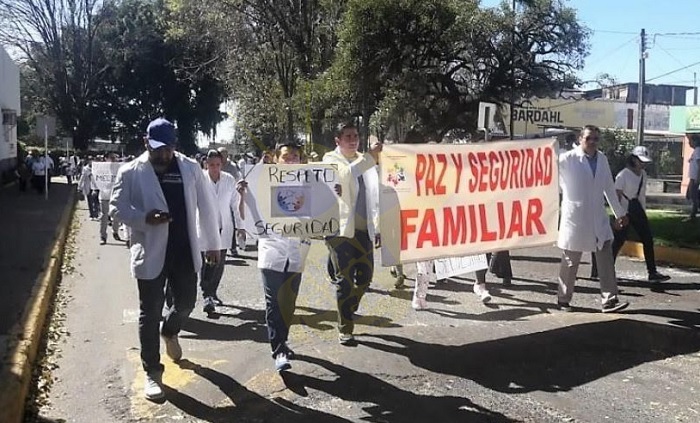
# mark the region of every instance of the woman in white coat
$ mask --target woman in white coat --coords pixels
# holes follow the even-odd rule
[[[263,284],[266,308],[265,317],[268,331],[268,335],[276,370],[282,372],[291,369],[290,360],[294,358],[294,353],[287,344],[289,330],[294,314],[303,271],[310,244],[309,240],[305,239],[283,237],[273,233],[260,237],[258,249],[258,267],[261,271]],[[255,201],[255,193],[250,191],[245,180],[238,181],[237,188],[242,200],[239,209],[242,220],[259,218]],[[297,144],[278,144],[275,154],[275,160],[277,164],[301,164],[301,149]],[[243,210],[243,200],[248,205],[251,212],[258,216],[246,216]]]
[[[205,177],[212,189],[215,198],[221,244],[220,256],[222,259],[215,263],[209,263],[205,260],[202,267],[200,281],[200,286],[204,300],[203,312],[208,313],[214,313],[217,305],[223,305],[222,301],[218,298],[217,291],[224,272],[224,259],[226,250],[231,248],[234,230],[233,213],[237,214],[238,196],[236,189],[236,182],[233,176],[226,172],[222,172],[223,156],[218,150],[210,150],[206,157],[206,170],[204,170]]]
[[[602,312],[614,312],[624,308],[629,304],[619,301],[612,250],[613,234],[604,204],[605,198],[611,207],[617,219],[616,225],[623,226],[627,224],[626,213],[618,199],[607,158],[596,149],[601,134],[597,127],[591,125],[583,128],[579,141],[580,145],[559,156],[559,172],[562,195],[561,212],[558,245],[562,250],[562,256],[559,274],[558,307],[564,311],[572,311],[570,303],[574,290],[576,276],[582,252],[595,252],[597,260],[601,286]]]

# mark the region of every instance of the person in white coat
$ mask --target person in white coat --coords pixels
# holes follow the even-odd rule
[[[615,238],[612,245],[613,255],[615,259],[627,238],[627,230],[631,225],[639,237],[643,245],[644,256],[648,273],[648,281],[653,282],[663,282],[671,278],[667,275],[658,272],[655,261],[653,236],[646,213],[646,189],[647,175],[644,169],[647,163],[652,161],[646,147],[641,145],[635,147],[627,158],[625,168],[618,173],[615,180],[615,186],[619,199],[629,218],[629,225],[614,232]]]
[[[582,252],[595,252],[600,280],[603,312],[614,312],[624,309],[629,304],[618,299],[618,290],[611,245],[614,237],[604,203],[605,198],[616,216],[616,226],[621,227],[627,224],[628,220],[624,209],[619,202],[607,158],[597,150],[600,132],[596,126],[588,125],[583,128],[579,141],[580,145],[559,156],[559,170],[562,199],[558,245],[562,250],[562,255],[559,274],[558,307],[564,311],[571,311],[570,301],[573,295],[577,272]]]
[[[287,343],[303,272],[310,245],[309,239],[284,237],[274,233],[260,235],[258,249],[258,267],[261,271],[266,307],[265,316],[269,339],[276,370],[282,372],[291,369],[290,360],[294,358],[294,353],[289,347]],[[240,194],[240,215],[242,220],[259,221],[260,215],[255,198],[255,193],[250,190],[246,181],[242,180],[238,182],[237,189]],[[274,157],[275,162],[280,165],[302,163],[301,147],[293,143],[277,145]],[[243,205],[244,201],[254,216],[246,216]]]
[[[234,232],[234,216],[237,212],[239,194],[236,190],[236,179],[229,173],[222,171],[224,159],[223,154],[216,150],[210,150],[206,157],[206,168],[204,174],[214,193],[218,212],[218,222],[221,241],[220,254],[222,259],[214,263],[204,263],[201,271],[200,286],[204,300],[203,312],[208,313],[214,313],[217,305],[221,305],[222,301],[218,298],[217,291],[224,272],[224,259],[227,249],[231,249]]]
[[[139,332],[142,365],[146,373],[145,397],[152,400],[163,398],[162,379],[163,366],[160,361],[159,326],[167,288],[172,300],[165,315],[160,333],[165,343],[167,355],[176,362],[183,356],[177,336],[184,321],[193,310],[197,294],[197,272],[202,266],[202,250],[207,261],[214,262],[219,260],[220,243],[218,217],[212,190],[198,164],[175,151],[176,135],[173,124],[164,119],[157,119],[149,123],[145,145],[148,151],[119,169],[110,199],[110,213],[131,228],[131,274],[137,279],[140,305]]]
[[[372,280],[374,271],[374,261],[373,248],[378,248],[380,244],[378,191],[379,187],[378,174],[374,167],[382,144],[374,144],[369,154],[358,153],[359,137],[357,128],[351,123],[345,123],[338,127],[335,138],[337,149],[324,155],[323,162],[336,164],[350,172],[349,194],[351,202],[340,202],[340,210],[339,235],[326,238],[330,254],[332,278],[336,288],[338,315],[339,343],[346,345],[353,344],[354,314],[358,309],[361,300]]]

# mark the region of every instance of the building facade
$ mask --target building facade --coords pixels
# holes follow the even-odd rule
[[[15,168],[17,157],[17,116],[21,115],[20,100],[20,87],[19,68],[12,60],[4,49],[0,45],[0,110],[2,114],[2,124],[0,132],[0,175],[5,176]]]

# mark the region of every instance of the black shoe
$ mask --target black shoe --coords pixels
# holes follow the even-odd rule
[[[284,350],[288,359],[291,360],[295,359],[296,357],[295,353],[285,342],[284,349]]]
[[[339,334],[338,338],[340,344],[346,346],[352,346],[357,344],[355,344],[356,342],[354,337],[352,334],[340,333]]]
[[[106,237],[101,237],[101,240],[100,245],[105,245],[107,241]]]
[[[572,312],[573,310],[573,309],[570,305],[570,303],[560,302],[558,302],[557,305],[558,309],[563,312]]]
[[[617,312],[622,310],[628,307],[629,303],[625,302],[621,302],[617,299],[616,298],[609,301],[602,306],[602,312],[604,313],[608,313]]]
[[[216,295],[215,295],[211,297],[215,305],[220,306],[224,304],[222,300]]]
[[[211,297],[207,297],[204,301],[203,311],[208,314],[213,313],[216,311],[214,301]]]
[[[117,241],[122,241],[118,233],[119,232],[113,232],[113,238]]]
[[[507,287],[512,285],[512,282],[511,277],[504,277],[502,281],[503,286],[505,286]]]
[[[648,279],[651,282],[662,282],[671,279],[671,277],[667,275],[662,274],[658,272],[654,272],[654,273],[649,274]]]

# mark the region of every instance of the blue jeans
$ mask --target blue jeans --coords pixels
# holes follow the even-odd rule
[[[147,373],[162,372],[164,368],[160,361],[160,350],[159,325],[165,299],[166,284],[169,293],[172,297],[172,305],[169,306],[160,331],[164,336],[170,337],[178,334],[182,326],[183,321],[189,316],[193,309],[196,301],[197,283],[197,276],[195,272],[173,271],[166,266],[158,277],[150,280],[138,279],[139,300],[140,304],[139,327],[139,338],[141,346],[141,359],[143,368]]]
[[[332,265],[328,270],[334,272],[333,282],[336,287],[336,293],[338,312],[338,328],[340,333],[352,334],[354,329],[353,315],[357,311],[361,299],[369,287],[373,277],[374,265],[373,244],[367,231],[355,231],[354,238],[338,237],[330,237],[325,240],[329,248]]]
[[[226,250],[220,250],[220,259],[216,264],[212,265],[206,264],[203,254],[203,263],[201,273],[201,278],[200,285],[202,292],[204,298],[213,297],[217,296],[217,291],[224,272],[226,252]]]
[[[273,358],[282,352],[286,352],[287,347],[286,344],[296,305],[296,301],[300,286],[302,274],[288,271],[280,272],[269,269],[261,269],[266,306],[265,316],[268,332],[268,336],[271,346]]]

